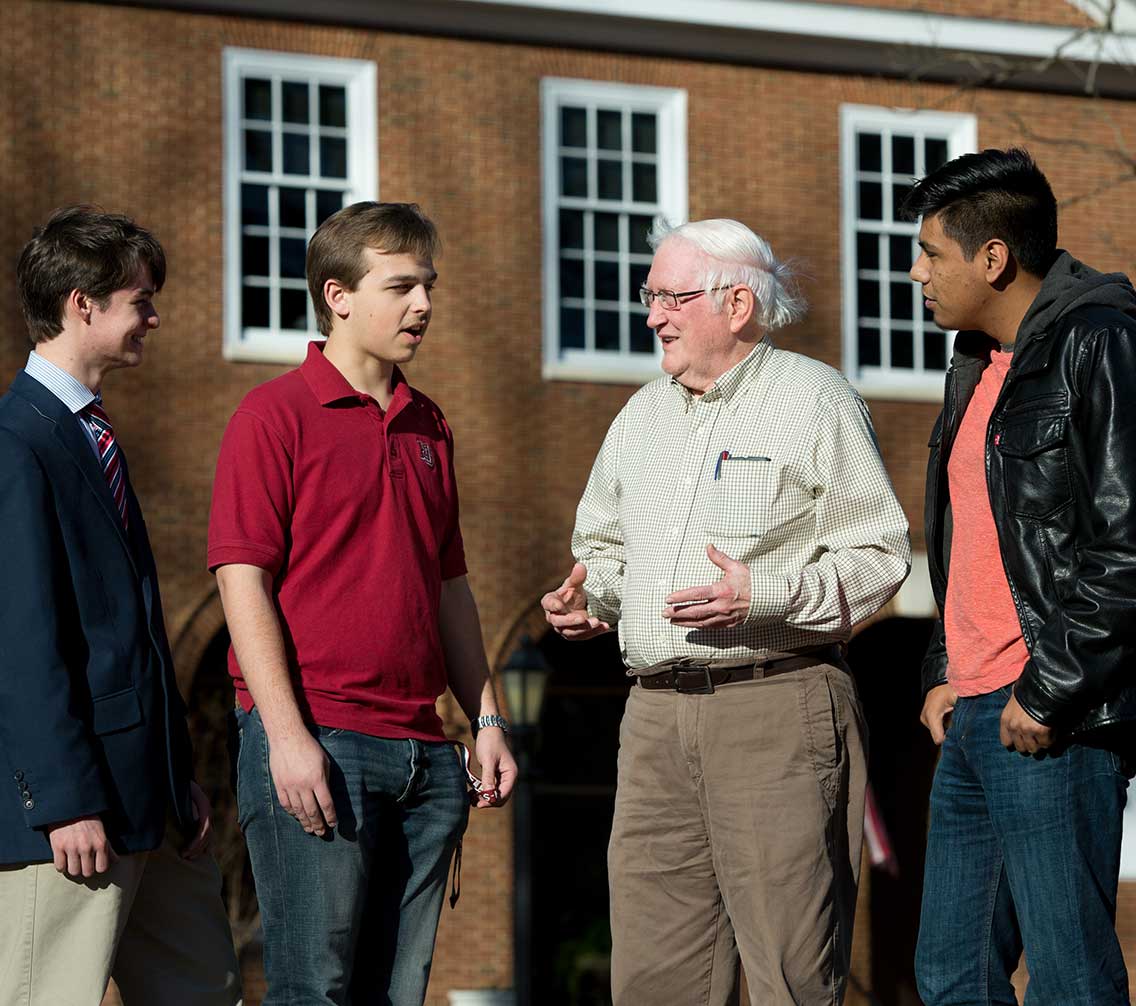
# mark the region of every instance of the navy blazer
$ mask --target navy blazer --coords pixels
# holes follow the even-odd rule
[[[0,556],[8,568],[8,586],[0,592],[0,864],[51,861],[45,825],[98,813],[117,852],[132,853],[156,848],[163,838],[168,808],[184,831],[192,830],[189,791],[192,759],[183,703],[178,693],[161,608],[155,565],[143,518],[126,469],[129,533],[124,528],[97,458],[70,410],[37,381],[21,371],[0,401],[0,526],[5,540]]]

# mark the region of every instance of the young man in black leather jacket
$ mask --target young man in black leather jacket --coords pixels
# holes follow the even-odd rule
[[[1030,1003],[1039,1006],[1128,1004],[1128,980],[1114,925],[1123,813],[1128,778],[1125,737],[1136,715],[1136,412],[1120,403],[1136,372],[1136,293],[1125,276],[1099,274],[1057,248],[1057,205],[1046,178],[1023,150],[989,150],[955,159],[918,183],[906,203],[911,216],[921,215],[920,256],[911,270],[939,327],[958,330],[942,413],[932,434],[925,515],[931,581],[943,616],[923,664],[924,722],[942,752],[933,787],[923,906],[916,965],[921,996],[928,1005],[1017,1002],[1010,980],[1024,949],[1030,972]]]

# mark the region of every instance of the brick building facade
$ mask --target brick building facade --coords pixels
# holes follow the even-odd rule
[[[802,266],[809,316],[777,341],[850,371],[850,346],[867,371],[889,332],[886,319],[848,324],[848,291],[871,301],[843,253],[869,225],[849,205],[858,169],[847,146],[859,120],[847,109],[922,109],[972,132],[979,146],[1031,146],[1062,202],[1061,244],[1097,268],[1133,271],[1136,210],[1130,197],[1136,129],[1118,56],[1037,67],[1036,47],[1100,37],[1084,3],[1020,0],[1004,5],[1004,22],[982,22],[989,5],[963,0],[856,0],[845,6],[754,0],[755,9],[809,14],[800,23],[865,25],[859,15],[909,18],[897,35],[837,39],[782,25],[774,34],[751,22],[740,34],[660,2],[655,17],[640,3],[543,4],[573,19],[571,33],[520,3],[429,2],[421,5],[329,3],[326,17],[283,0],[114,4],[7,0],[0,15],[0,249],[9,265],[36,224],[58,204],[87,201],[131,214],[162,237],[170,259],[168,282],[157,303],[163,320],[140,371],[116,373],[105,391],[145,508],[158,562],[181,685],[191,695],[204,668],[215,675],[224,619],[204,555],[212,473],[221,431],[244,392],[284,370],[283,355],[239,349],[243,319],[232,298],[254,296],[232,249],[252,259],[232,196],[241,159],[226,145],[249,117],[228,109],[227,52],[256,50],[373,66],[372,195],[419,202],[437,223],[444,242],[432,327],[409,377],[443,407],[455,431],[465,540],[491,662],[503,665],[525,632],[541,636],[538,598],[565,576],[576,503],[603,433],[638,382],[596,360],[604,333],[620,332],[617,354],[631,359],[639,314],[595,309],[599,267],[571,307],[572,269],[550,279],[549,219],[560,219],[560,258],[573,261],[567,212],[589,219],[581,259],[591,270],[603,207],[551,206],[548,131],[569,125],[547,115],[548,81],[583,81],[681,93],[680,112],[658,112],[658,204],[669,186],[692,218],[732,216],[747,222]],[[443,1004],[448,990],[511,984],[512,845],[509,813],[475,815],[467,836],[462,901],[443,916],[430,1001]],[[938,409],[926,381],[905,386],[895,392],[865,392],[919,551],[926,438]],[[998,34],[1018,23],[1022,45],[972,58],[920,42],[933,19],[945,30]],[[6,383],[27,354],[10,267],[0,271],[0,295],[11,308],[0,326],[0,374]],[[887,926],[868,923],[868,898],[861,903],[859,983],[871,987],[874,957],[886,952]],[[635,129],[638,91],[578,98],[599,123],[607,101]],[[888,614],[922,619],[932,614],[917,566],[911,587]],[[681,171],[663,179],[664,115],[679,114]],[[275,216],[264,240],[275,243],[265,290],[285,290],[286,251]],[[923,369],[934,371],[934,335],[915,314],[893,330],[923,342]],[[890,653],[879,673],[914,676],[918,655],[916,646]],[[623,294],[635,273],[634,238],[623,232],[616,260]],[[1136,894],[1125,890],[1120,924],[1136,965]],[[583,317],[580,370],[557,372]],[[225,759],[221,730],[199,747],[198,758],[215,766]],[[604,169],[603,141],[588,133],[579,159]],[[913,1002],[901,975],[879,1001]],[[311,135],[340,137],[334,108]],[[623,168],[649,163],[634,134]],[[891,371],[903,370],[904,336],[892,338]],[[895,146],[876,174],[904,174]],[[557,295],[568,305],[551,324],[544,304]],[[465,729],[452,704],[442,700],[455,737]],[[1100,93],[1075,93],[1090,71]],[[904,304],[902,289],[887,287],[890,307]],[[902,117],[878,135],[905,135]]]

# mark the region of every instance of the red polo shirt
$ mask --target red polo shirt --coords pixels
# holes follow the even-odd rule
[[[437,622],[441,582],[466,573],[452,455],[452,434],[439,408],[395,371],[393,400],[385,413],[371,397],[358,393],[323,355],[321,343],[311,343],[304,365],[249,392],[231,419],[221,444],[210,516],[208,560],[210,571],[229,563],[253,564],[271,572],[298,701],[306,718],[325,727],[348,729],[379,737],[439,740],[445,736],[434,704],[448,684]],[[248,711],[253,704],[232,649],[228,662],[240,703]]]

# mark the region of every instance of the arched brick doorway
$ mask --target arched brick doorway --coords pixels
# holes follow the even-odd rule
[[[919,719],[922,703],[920,666],[934,622],[929,618],[886,617],[864,627],[849,643],[848,662],[855,677],[867,721],[869,737],[869,778],[896,857],[898,873],[864,869],[857,914],[856,957],[848,1002],[877,1006],[919,1006],[913,965],[921,899],[929,794],[937,753]]]
[[[233,772],[235,749],[234,691],[226,665],[230,640],[218,593],[214,589],[202,598],[173,643],[180,688],[187,704],[189,729],[194,745],[196,779],[212,802],[214,835],[211,848],[222,873],[222,892],[233,931],[234,942],[245,974],[246,1002],[258,1001],[260,940],[260,921],[246,848],[238,824]]]

